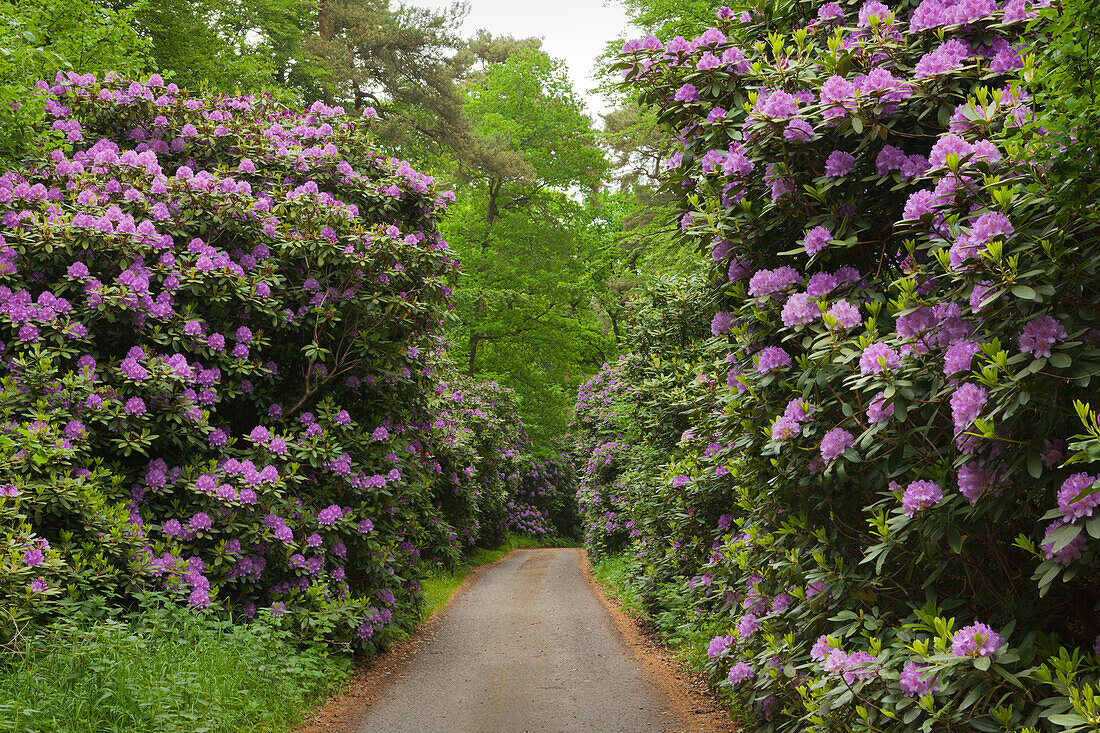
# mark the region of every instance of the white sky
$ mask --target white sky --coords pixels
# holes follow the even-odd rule
[[[470,11],[463,27],[463,35],[470,36],[479,29],[484,29],[495,35],[543,38],[542,48],[551,56],[566,61],[575,90],[584,97],[589,115],[608,111],[608,102],[590,90],[597,84],[593,74],[594,60],[603,52],[606,41],[622,36],[628,24],[625,12],[614,0],[469,0]],[[434,8],[450,7],[450,0],[404,0],[406,5]]]

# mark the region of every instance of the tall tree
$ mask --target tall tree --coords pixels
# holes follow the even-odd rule
[[[608,164],[562,66],[531,43],[496,41],[484,35],[472,50],[483,62],[468,74],[464,109],[470,121],[471,145],[464,166],[456,172],[461,200],[443,231],[462,258],[464,277],[456,292],[456,317],[451,336],[457,359],[471,375],[497,378],[518,390],[524,419],[537,444],[564,430],[568,407],[578,382],[614,355],[614,343],[602,296],[614,262],[606,245],[611,221],[596,194]]]
[[[456,50],[464,45],[456,29],[467,11],[461,1],[442,11],[392,4],[387,0],[318,0],[316,7],[316,33],[305,43],[310,59],[324,67],[324,75],[308,90],[307,95],[361,110],[372,106],[382,119],[378,133],[384,143],[408,158],[435,157],[442,151],[462,147],[466,139],[461,95],[455,81],[462,69],[455,59]]]

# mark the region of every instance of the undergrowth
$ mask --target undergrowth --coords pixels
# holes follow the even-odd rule
[[[300,647],[287,631],[268,621],[246,625],[176,610],[147,612],[129,621],[106,620],[91,624],[47,627],[0,652],[0,731],[86,733],[187,731],[191,733],[287,731],[300,722],[306,705],[336,691],[347,679],[351,661],[344,657],[330,656],[322,646]]]

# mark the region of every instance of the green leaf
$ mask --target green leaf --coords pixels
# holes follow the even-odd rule
[[[1019,298],[1028,300],[1037,301],[1041,299],[1033,288],[1022,285],[1015,285],[1010,288],[1012,294]]]
[[[1063,549],[1076,539],[1082,532],[1082,526],[1074,524],[1064,524],[1053,531],[1046,537],[1044,544],[1051,553],[1056,553]]]
[[[1072,358],[1067,354],[1060,352],[1059,353],[1055,353],[1049,358],[1049,362],[1053,367],[1064,369],[1072,365]]]

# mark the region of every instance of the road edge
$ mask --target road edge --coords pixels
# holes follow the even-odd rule
[[[625,612],[617,600],[610,597],[593,575],[590,558],[584,549],[580,548],[578,563],[583,576],[612,619],[622,641],[627,646],[656,688],[661,691],[668,706],[682,721],[677,733],[743,733],[730,718],[728,708],[718,699],[702,676],[687,669],[670,655],[668,650],[646,625],[644,620]]]
[[[293,733],[354,733],[371,709],[381,698],[389,684],[403,671],[418,651],[431,640],[441,621],[451,609],[454,603],[484,571],[510,558],[522,548],[514,548],[500,558],[471,568],[459,586],[451,595],[447,602],[414,628],[409,636],[394,642],[384,651],[369,658],[355,667],[348,682],[339,694],[306,712],[303,724],[293,729]]]

